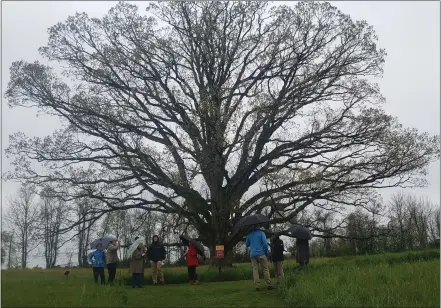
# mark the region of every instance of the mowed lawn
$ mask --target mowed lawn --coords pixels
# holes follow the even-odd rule
[[[161,307],[440,307],[440,275],[439,250],[434,250],[365,256],[312,259],[310,264],[306,270],[302,270],[290,259],[285,264],[285,281],[279,289],[256,292],[253,285],[250,264],[236,264],[234,268],[225,270],[223,274],[224,282],[216,282],[217,270],[202,266],[197,270],[202,280],[201,285],[191,286],[186,283],[186,268],[165,268],[165,277],[170,283],[164,286],[152,286],[150,280],[151,270],[146,268],[145,279],[148,284],[141,289],[131,289],[130,284],[130,277],[127,269],[119,269],[116,286],[103,286],[94,284],[91,269],[72,269],[68,279],[64,275],[64,269],[37,270],[18,270],[2,271],[2,307],[122,307],[126,306]],[[266,286],[262,278],[261,287]]]

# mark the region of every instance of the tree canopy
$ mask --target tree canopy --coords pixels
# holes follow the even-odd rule
[[[10,80],[5,96],[11,107],[34,106],[63,120],[64,126],[46,138],[29,138],[20,132],[11,137],[7,154],[13,158],[14,171],[8,177],[48,185],[66,199],[92,198],[100,201],[89,211],[96,217],[113,210],[133,208],[178,214],[188,219],[203,236],[207,245],[225,244],[227,250],[240,238],[229,233],[233,224],[246,214],[267,211],[275,224],[296,218],[305,208],[329,204],[354,205],[364,202],[363,192],[371,188],[424,185],[428,164],[439,157],[439,137],[404,128],[380,107],[385,101],[374,78],[382,75],[386,52],[378,47],[374,29],[364,21],[354,21],[329,3],[301,2],[293,6],[270,6],[265,2],[162,2],[149,5],[146,14],[140,14],[135,4],[119,3],[101,19],[79,13],[50,28],[48,45],[39,49],[42,56],[63,66],[63,75],[56,75],[52,68],[41,63],[13,62]],[[31,168],[31,161],[40,162],[41,169]]]

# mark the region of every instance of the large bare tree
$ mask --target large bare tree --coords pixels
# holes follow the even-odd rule
[[[424,185],[428,164],[439,157],[439,137],[404,128],[380,108],[384,100],[373,77],[381,76],[386,53],[377,47],[377,38],[373,28],[364,21],[355,21],[326,2],[300,2],[293,7],[283,6],[269,7],[267,2],[214,2],[164,2],[149,5],[146,14],[140,14],[135,4],[119,3],[101,19],[79,13],[50,28],[48,44],[39,51],[47,60],[60,62],[64,70],[63,77],[57,76],[51,68],[40,63],[14,62],[11,68],[11,79],[5,95],[10,107],[35,106],[46,113],[59,117],[66,126],[45,138],[28,138],[21,133],[13,134],[7,153],[14,161],[15,170],[8,176],[38,183],[47,182],[73,199],[86,197],[100,200],[100,207],[91,209],[91,216],[99,217],[110,211],[133,208],[176,214],[186,218],[200,233],[202,241],[213,251],[216,244],[224,244],[228,253],[244,234],[230,234],[231,226],[244,215],[257,212],[283,213],[272,217],[273,224],[289,221],[307,208],[332,203],[351,205],[363,202],[359,196],[369,188]],[[41,161],[41,169],[32,169],[29,161]]]

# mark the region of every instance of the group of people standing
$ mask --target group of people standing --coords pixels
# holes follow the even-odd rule
[[[152,242],[147,248],[144,244],[139,244],[130,257],[130,271],[132,275],[132,288],[141,288],[144,275],[144,265],[146,261],[150,261],[152,270],[152,280],[154,285],[165,284],[164,275],[162,266],[166,256],[166,251],[164,246],[160,241],[159,236],[153,235]],[[116,274],[117,265],[119,261],[117,252],[120,247],[120,243],[116,240],[110,242],[105,251],[100,243],[98,244],[95,251],[91,252],[88,257],[89,261],[92,265],[94,280],[97,284],[99,277],[101,284],[105,284],[105,266],[107,266],[108,272],[108,284],[113,284]],[[187,242],[185,255],[188,272],[188,277],[190,285],[195,285],[200,284],[196,269],[199,264],[198,255],[198,251],[195,245]],[[204,260],[206,256],[202,256]],[[137,241],[138,237],[134,239]]]
[[[97,284],[98,282],[99,277],[101,284],[105,284],[105,273],[104,269],[107,265],[108,273],[108,283],[113,283],[115,279],[118,260],[117,252],[119,248],[119,242],[115,240],[110,242],[105,252],[102,245],[98,244],[95,251],[91,252],[88,256],[88,260],[92,265],[94,279]]]
[[[283,241],[278,234],[273,235],[271,239],[271,245],[269,246],[265,233],[260,229],[259,225],[254,225],[251,230],[247,235],[246,240],[246,247],[250,252],[250,257],[252,266],[253,278],[254,284],[256,291],[260,291],[260,280],[258,267],[261,266],[266,284],[268,289],[272,289],[274,288],[271,281],[269,266],[269,261],[273,261],[275,276],[277,279],[277,284],[280,283],[284,276],[283,264],[284,260],[284,245]],[[309,263],[309,241],[305,240],[297,239],[296,246],[297,246],[296,257],[297,262],[303,267]]]
[[[142,281],[144,273],[144,264],[147,259],[151,262],[152,272],[152,278],[154,285],[160,284],[164,284],[164,276],[162,268],[162,263],[166,256],[166,251],[164,245],[159,240],[159,238],[156,234],[152,239],[152,243],[147,248],[141,244],[138,246],[131,256],[130,263],[130,271],[132,274],[132,287],[142,287]],[[107,265],[108,273],[108,284],[113,284],[115,279],[117,266],[119,260],[117,252],[120,247],[119,241],[115,240],[110,242],[105,251],[100,243],[98,244],[95,251],[91,252],[87,258],[92,265],[94,280],[97,284],[100,277],[100,284],[105,284],[105,273],[104,269]],[[139,238],[136,236],[135,241]]]
[[[283,265],[284,259],[284,244],[279,235],[275,234],[271,239],[271,245],[269,245],[265,234],[258,225],[254,225],[246,238],[246,248],[249,250],[252,267],[254,285],[256,290],[260,291],[260,280],[258,268],[260,264],[263,271],[267,289],[273,289],[268,265],[270,260],[274,265],[275,276],[277,279],[277,285],[283,279],[284,275]],[[152,243],[147,247],[140,243],[130,256],[130,271],[132,274],[132,288],[141,288],[144,274],[144,264],[148,259],[151,263],[153,285],[165,284],[162,262],[166,259],[166,251],[164,246],[160,241],[159,236],[155,235],[152,239]],[[92,265],[94,279],[97,284],[99,277],[101,284],[105,284],[105,276],[104,269],[106,264],[108,271],[108,284],[114,283],[116,273],[117,265],[119,261],[117,252],[120,247],[119,241],[115,240],[110,242],[104,251],[102,245],[98,244],[95,251],[89,254],[89,261]],[[197,285],[200,283],[196,270],[199,264],[198,254],[202,254],[192,241],[185,241],[186,247],[185,255],[188,272],[188,280],[191,285]],[[297,249],[296,258],[298,263],[302,266],[308,265],[309,260],[309,245],[308,240],[303,240],[297,239]],[[205,259],[203,253],[201,258]],[[136,236],[135,242],[139,239]]]
[[[162,285],[165,284],[163,271],[162,264],[166,257],[166,251],[164,246],[159,239],[158,235],[153,236],[151,245],[146,248],[144,245],[140,244],[137,248],[133,253],[130,260],[130,271],[132,274],[132,287],[135,288],[136,287],[141,288],[144,274],[144,264],[148,259],[151,263],[153,284],[158,286],[158,283]],[[136,240],[139,238],[135,238],[135,242]]]

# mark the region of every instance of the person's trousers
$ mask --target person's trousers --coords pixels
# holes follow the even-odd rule
[[[141,287],[142,285],[142,273],[132,273],[132,286],[134,287],[136,286]]]
[[[98,283],[98,277],[99,275],[100,279],[101,284],[105,284],[105,278],[104,267],[93,267],[93,274],[95,283]]]
[[[162,265],[162,261],[153,261],[152,264],[152,279],[154,284],[155,284],[158,282],[158,277],[161,283],[165,282],[164,281],[164,278]]]
[[[115,262],[116,263],[111,263],[107,264],[108,274],[108,283],[113,283],[115,279],[117,267],[117,263]]]
[[[276,261],[278,262],[274,262],[275,277],[280,281],[282,280],[284,276],[283,265],[283,261]]]
[[[269,270],[267,257],[264,255],[260,255],[262,256],[251,257],[252,268],[253,272],[253,276],[254,284],[256,288],[260,288],[260,280],[258,268],[259,264],[262,268],[264,274],[264,278],[266,282],[267,286],[271,286],[271,282]]]
[[[188,277],[190,281],[194,281],[199,280],[199,278],[196,272],[196,270],[197,266],[195,265],[193,266],[188,266]]]

